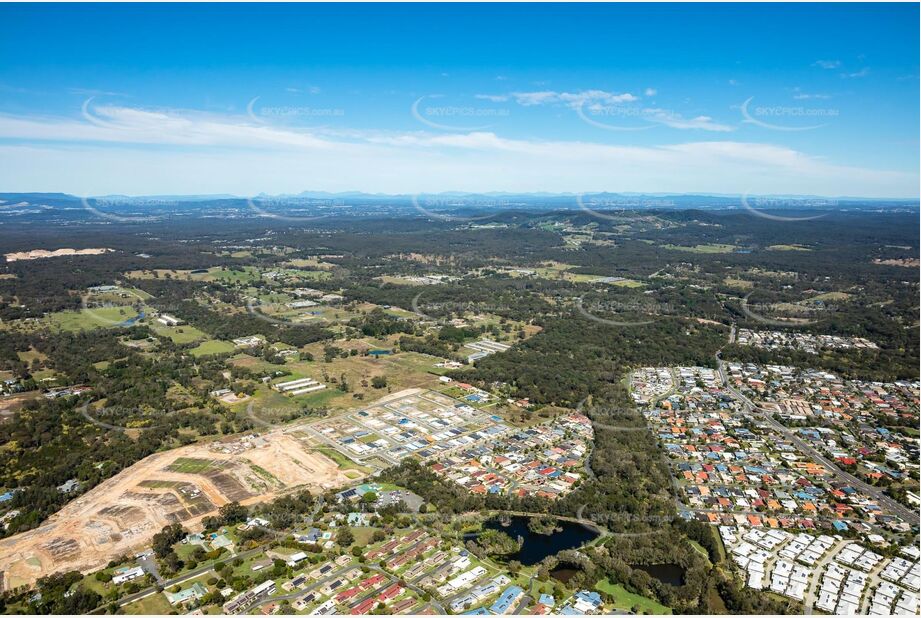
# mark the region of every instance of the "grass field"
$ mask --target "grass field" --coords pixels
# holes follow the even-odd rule
[[[207,334],[192,326],[188,325],[184,325],[173,327],[167,327],[160,324],[155,321],[150,324],[150,328],[158,335],[170,338],[174,343],[183,344],[195,342],[207,338]]]
[[[302,406],[310,408],[322,408],[328,406],[330,402],[345,394],[337,389],[327,386],[327,388],[291,398]]]
[[[130,278],[141,279],[168,278],[181,280],[204,281],[220,281],[226,283],[246,283],[260,279],[260,274],[254,267],[245,267],[241,270],[224,270],[220,267],[213,267],[201,272],[190,270],[176,270],[162,269],[129,271],[126,276]]]
[[[255,372],[260,372],[269,373],[278,370],[291,370],[291,368],[284,365],[270,363],[260,358],[253,357],[246,354],[240,353],[230,358],[228,364],[240,367],[243,367]]]
[[[138,615],[163,615],[170,614],[173,610],[163,593],[157,593],[123,607],[125,614]]]
[[[688,541],[693,548],[705,558],[709,561],[709,555],[706,549],[698,542],[694,540],[690,539]]]
[[[26,351],[21,351],[17,352],[18,358],[25,363],[32,363],[33,360],[45,361],[48,357],[34,348],[30,348],[30,350]]]
[[[244,267],[240,270],[223,269],[220,267],[209,268],[206,274],[199,275],[202,281],[219,281],[223,283],[249,283],[260,279],[261,275],[254,267]]]
[[[438,384],[436,376],[428,373],[422,362],[414,359],[404,362],[400,358],[403,354],[384,356],[376,358],[359,354],[354,356],[338,357],[328,363],[324,362],[323,343],[316,343],[305,347],[317,360],[313,362],[303,361],[288,363],[287,368],[293,375],[290,379],[301,375],[311,377],[328,385],[326,390],[297,399],[298,403],[318,406],[317,401],[339,408],[353,408],[356,404],[354,393],[363,394],[366,402],[377,399],[390,391],[394,392],[407,388],[430,388]],[[375,376],[382,376],[386,378],[388,387],[384,389],[375,389],[369,385]],[[338,390],[338,380],[344,375],[351,391],[346,393]],[[337,342],[337,347],[346,348],[348,342]],[[324,379],[324,374],[331,379]]]
[[[316,447],[316,450],[333,461],[343,470],[356,470],[365,473],[370,473],[372,469],[360,465],[335,449],[331,447]]]
[[[282,484],[274,475],[260,466],[259,466],[250,462],[249,466],[256,474],[271,484],[277,486],[281,486]]]
[[[324,270],[286,270],[287,273],[308,281],[317,281],[330,279],[332,276],[331,272]]]
[[[436,363],[440,362],[440,359],[435,357],[413,352],[402,352],[392,357],[391,363],[399,366],[404,367],[408,370],[423,373],[430,373],[438,375],[443,375],[451,370],[447,368],[434,367]]]
[[[49,314],[47,318],[50,328],[68,331],[90,330],[97,328],[110,328],[118,326],[123,322],[138,316],[137,312],[132,307],[126,306],[124,307],[103,307],[88,309],[83,309],[79,311],[65,311]]]
[[[618,280],[610,284],[621,287],[633,288],[642,287],[644,284],[638,281],[629,279]]]
[[[827,292],[807,299],[807,302],[836,300],[839,301],[849,300],[851,297],[851,295],[843,292]]]
[[[218,340],[207,340],[189,351],[194,356],[199,357],[209,355],[221,354],[233,352],[236,348],[232,343]]]
[[[577,273],[569,272],[577,266],[552,261],[543,263],[541,266],[534,268],[526,268],[523,270],[530,270],[539,278],[554,280],[563,280],[578,283],[597,283],[605,277],[602,275]],[[610,285],[615,285],[623,287],[641,287],[643,283],[633,280],[625,279],[620,281],[610,282]],[[518,277],[527,276],[522,273],[513,271],[505,271],[513,277]]]
[[[321,261],[316,258],[294,258],[283,263],[283,265],[298,268],[314,268],[327,269],[335,267],[335,265],[331,263]]]
[[[192,474],[200,474],[216,465],[211,460],[182,457],[180,457],[167,467],[176,472]]]
[[[768,250],[775,251],[812,251],[807,247],[799,245],[785,244],[779,244],[777,245],[772,245],[767,247]]]
[[[350,527],[355,539],[354,544],[362,547],[369,544],[371,538],[376,528],[362,526],[360,527],[352,526]]]
[[[614,599],[614,605],[616,609],[631,610],[634,606],[638,607],[640,613],[647,614],[672,614],[671,609],[662,605],[655,601],[627,591],[621,584],[613,584],[606,579],[597,583],[595,587],[599,591],[609,593]]]
[[[234,410],[247,410],[252,405],[252,415],[256,418],[270,423],[277,422],[289,415],[298,411],[299,406],[292,398],[286,397],[274,390],[264,387],[258,387],[249,401],[234,404]]]
[[[684,251],[696,253],[706,253],[710,254],[729,253],[737,249],[736,245],[722,244],[699,244],[694,246],[668,245],[664,245],[663,248],[680,251]]]
[[[753,282],[742,279],[728,277],[724,279],[724,283],[729,286],[739,289],[746,290],[752,289],[754,286]]]
[[[157,269],[151,270],[140,270],[130,271],[126,273],[126,277],[136,279],[143,279],[168,278],[186,280],[192,280],[191,271],[187,270]]]

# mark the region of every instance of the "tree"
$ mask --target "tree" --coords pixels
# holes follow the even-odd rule
[[[235,501],[234,502],[230,502],[222,506],[219,511],[219,517],[223,525],[228,526],[245,521],[248,517],[248,509]]]
[[[351,530],[347,527],[343,527],[339,529],[336,538],[336,543],[341,547],[346,547],[350,545],[354,542],[354,535]]]
[[[183,538],[187,533],[179,523],[174,523],[163,527],[160,532],[154,535],[152,541],[152,547],[156,556],[161,559],[165,558],[170,553],[172,553],[172,546]]]
[[[372,378],[371,383],[372,387],[376,389],[381,389],[387,387],[388,382],[385,376],[376,376]]]

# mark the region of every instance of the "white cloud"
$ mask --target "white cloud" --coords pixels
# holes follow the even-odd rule
[[[702,115],[692,118],[685,118],[680,114],[668,110],[656,109],[644,110],[644,118],[660,123],[672,128],[681,129],[697,129],[709,131],[724,132],[729,132],[735,129],[731,126],[714,122],[711,117]]]
[[[651,97],[656,95],[658,91],[654,88],[646,88],[644,92],[645,96]]]
[[[148,110],[109,106],[88,110],[90,119],[0,116],[0,139],[15,139],[22,143],[0,145],[0,186],[9,191],[64,191],[79,194],[235,193],[241,195],[319,190],[358,190],[396,193],[455,190],[484,191],[608,191],[759,193],[793,193],[827,195],[906,196],[917,195],[918,171],[891,171],[843,166],[779,145],[725,141],[700,141],[642,146],[566,140],[511,139],[488,131],[448,133],[438,132],[331,131],[255,124],[246,118],[172,110]],[[662,112],[660,122],[719,131],[719,126],[707,117],[685,119]]]
[[[826,94],[816,93],[809,93],[803,92],[801,88],[797,86],[793,88],[793,98],[796,100],[807,100],[818,99],[822,100],[831,98],[831,96]]]
[[[812,65],[820,68],[829,70],[838,68],[842,65],[840,60],[817,60]]]
[[[720,132],[729,132],[735,130],[734,126],[718,123],[708,116],[702,115],[686,119],[682,114],[674,111],[658,108],[646,108],[638,106],[602,105],[594,103],[579,110],[581,117],[591,125],[603,128],[622,130],[649,128],[653,122],[672,128],[682,130],[700,130]]]
[[[320,87],[316,86],[310,86],[306,88],[292,87],[286,87],[285,90],[291,93],[302,93],[306,92],[310,94],[318,94],[322,91]]]
[[[81,88],[69,88],[68,92],[72,94],[91,97],[98,96],[130,97],[130,95],[120,92]]]
[[[629,93],[614,93],[601,90],[586,90],[574,93],[551,91],[515,92],[510,94],[520,105],[527,106],[563,104],[575,108],[588,104],[597,104],[608,105],[638,101],[639,97]]]
[[[509,100],[509,95],[501,95],[479,94],[475,94],[474,98],[496,102],[504,102]]]
[[[840,77],[847,78],[861,78],[867,76],[870,72],[870,68],[865,67],[855,72],[846,73],[842,73]]]

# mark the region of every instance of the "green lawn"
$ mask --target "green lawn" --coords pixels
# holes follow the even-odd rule
[[[811,249],[802,245],[782,244],[772,245],[767,247],[768,250],[775,251],[811,251]]]
[[[214,465],[211,460],[182,457],[178,457],[173,463],[168,466],[169,469],[177,472],[193,474],[200,474]]]
[[[152,595],[128,605],[123,608],[126,614],[139,615],[162,615],[169,614],[173,609],[163,593],[156,593]]]
[[[612,282],[612,286],[613,285],[621,287],[634,288],[643,287],[643,283],[635,280],[627,279],[623,279],[623,280]]]
[[[252,404],[252,415],[259,419],[269,422],[279,421],[285,414],[297,412],[300,408],[293,400],[275,391],[260,386],[255,392],[253,398],[245,402],[234,404],[234,410],[249,410]]]
[[[698,253],[727,253],[731,252],[737,248],[736,246],[727,244],[699,244],[694,246],[668,245],[664,245],[663,248],[674,250]]]
[[[671,609],[662,605],[655,601],[627,591],[621,584],[612,584],[609,580],[605,579],[597,583],[595,587],[599,591],[609,593],[614,599],[614,606],[618,609],[630,610],[636,605],[639,609],[640,613],[649,614],[672,614]]]
[[[691,539],[687,540],[693,548],[705,558],[709,561],[709,555],[705,548],[696,541]]]
[[[222,270],[221,267],[214,267],[208,270],[207,274],[198,275],[203,281],[219,281],[225,283],[250,283],[259,279],[261,275],[255,268],[247,266],[240,270]]]
[[[118,326],[123,322],[137,316],[137,312],[130,306],[122,307],[103,307],[83,309],[79,311],[63,311],[50,314],[46,317],[52,328],[68,331],[76,331],[100,328],[109,328]]]
[[[293,397],[291,399],[301,405],[306,407],[321,408],[327,406],[331,400],[343,395],[342,391],[328,386],[324,389]]]
[[[250,463],[249,466],[256,474],[271,484],[279,486],[283,484],[275,476],[260,466]]]
[[[371,472],[371,469],[358,464],[343,454],[331,447],[317,447],[316,450],[335,462],[342,470],[358,470],[367,473]]]
[[[149,327],[158,335],[170,338],[174,343],[181,344],[191,343],[197,341],[208,338],[206,334],[193,326],[184,325],[173,327],[166,327],[154,321]]]
[[[813,302],[814,301],[827,301],[831,300],[842,301],[850,299],[851,295],[847,293],[841,292],[827,292],[807,299],[807,301]]]
[[[235,346],[229,342],[218,340],[207,340],[189,351],[194,356],[198,357],[210,355],[229,353],[235,351]]]
[[[45,360],[47,356],[38,351],[32,348],[27,351],[21,351],[17,352],[17,355],[22,362],[29,364],[31,364],[33,360],[37,360],[41,361]]]

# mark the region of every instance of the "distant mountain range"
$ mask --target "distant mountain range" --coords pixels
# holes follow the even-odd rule
[[[414,199],[454,199],[465,201],[505,200],[535,202],[546,200],[556,202],[562,200],[574,201],[578,198],[595,201],[623,199],[651,200],[672,199],[676,201],[697,203],[711,201],[723,204],[730,202],[740,203],[743,198],[800,201],[807,204],[811,201],[823,201],[827,204],[837,202],[910,205],[919,203],[919,198],[868,198],[857,196],[836,196],[777,194],[766,194],[672,193],[602,192],[574,193],[544,193],[485,192],[481,193],[449,191],[434,193],[402,194],[369,193],[357,191],[338,192],[314,191],[304,191],[296,194],[269,194],[263,193],[253,196],[226,194],[180,195],[142,195],[132,196],[117,194],[88,196],[87,199],[116,203],[149,202],[153,201],[198,202],[222,200],[275,200],[290,199],[294,202],[300,199],[328,199],[370,201],[410,201]],[[63,193],[28,192],[24,193],[0,193],[0,199],[7,202],[15,200],[56,200],[81,201],[79,196]]]

